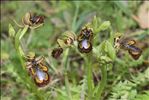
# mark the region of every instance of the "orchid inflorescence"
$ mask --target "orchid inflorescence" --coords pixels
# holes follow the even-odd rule
[[[78,36],[73,32],[72,31],[68,31],[64,32],[61,37],[57,39],[58,47],[53,49],[51,56],[55,58],[56,59],[58,59],[65,49],[73,47],[78,48],[78,51],[83,54],[85,54],[92,53],[93,49],[93,41],[95,36],[95,32],[97,33],[98,30],[103,30],[100,28],[106,29],[107,26],[105,26],[110,24],[107,21],[106,23],[102,25],[98,28],[98,26],[95,26],[99,29],[97,30],[95,30],[95,29],[91,23],[85,25],[81,30]],[[26,63],[26,68],[29,74],[32,78],[37,86],[42,87],[47,85],[50,81],[50,76],[48,72],[48,68],[44,62],[44,57],[40,56],[41,57],[36,57],[34,53],[33,53],[26,56],[25,55]],[[128,50],[129,54],[136,60],[139,58],[142,52],[142,50],[136,46],[135,45],[136,42],[133,40],[128,40],[130,41],[120,38],[122,37],[118,36],[114,38],[114,44],[115,50],[116,49],[122,48]],[[28,26],[29,28],[34,29],[39,27],[43,25],[44,21],[44,16],[34,14],[28,11],[22,19],[22,21],[23,25],[18,25],[20,26]],[[107,54],[107,48],[109,47],[103,46]],[[102,56],[100,59],[104,58],[106,56]],[[103,43],[107,44],[110,42],[105,42]],[[111,54],[112,56],[114,55],[112,54]],[[96,56],[95,52],[94,53]]]

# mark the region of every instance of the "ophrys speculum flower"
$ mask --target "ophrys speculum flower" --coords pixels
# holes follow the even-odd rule
[[[50,76],[48,72],[48,67],[44,64],[43,60],[44,62],[44,57],[40,56],[41,57],[35,57],[35,54],[31,54],[33,55],[29,55],[26,57],[27,61],[27,69],[29,73],[33,79],[36,85],[40,87],[46,86],[50,81]]]
[[[78,48],[81,53],[89,53],[92,49],[92,42],[93,36],[93,32],[92,28],[85,26],[87,27],[83,27],[80,34],[78,36],[78,40],[77,38],[78,42]]]
[[[128,52],[132,57],[132,58],[136,60],[139,59],[140,55],[141,57],[142,51],[137,45],[136,47],[136,41],[132,39],[126,38],[121,37],[123,36],[118,36],[114,38],[114,47],[117,49],[121,49],[129,51]]]
[[[44,19],[45,17],[41,15],[37,15],[30,12],[27,12],[23,18],[22,19],[22,23],[25,25],[27,25],[31,28],[36,28],[42,25],[43,25],[44,21]]]

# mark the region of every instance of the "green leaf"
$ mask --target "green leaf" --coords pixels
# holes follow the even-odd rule
[[[93,47],[93,53],[94,53],[96,57],[100,58],[101,55],[103,55],[105,46],[105,41],[103,41],[99,46]]]
[[[106,41],[104,41],[99,45],[98,50],[99,48],[99,52],[101,52],[105,51],[105,45]]]
[[[12,25],[10,23],[9,25],[9,35],[10,37],[14,37],[15,35],[15,31]]]
[[[97,47],[93,47],[93,53],[100,56],[100,55],[99,51],[98,46]]]
[[[93,51],[97,56],[98,54],[98,58],[99,57],[105,53],[105,45],[106,41],[103,41],[99,46],[95,47],[93,47]]]
[[[112,62],[112,59],[107,56],[102,56],[100,57],[101,61],[108,62]]]
[[[110,21],[106,21],[102,23],[97,29],[97,31],[103,31],[109,28],[111,24]]]
[[[148,78],[149,74],[149,68],[147,68],[145,72],[145,76],[149,81],[149,76]]]
[[[105,48],[107,52],[109,57],[113,60],[115,59],[116,55],[115,49],[114,48],[110,42],[108,41],[106,41],[106,45]]]
[[[149,98],[149,91],[145,91],[145,93],[141,94],[139,94],[136,96],[137,97],[132,100],[148,100]]]
[[[1,59],[4,60],[8,60],[10,56],[9,55],[7,52],[2,52],[1,55]]]
[[[94,29],[96,29],[98,24],[98,21],[96,16],[95,15],[92,22],[93,28]]]
[[[116,57],[116,53],[114,48],[110,42],[108,41],[104,41],[98,46],[93,48],[93,52],[97,55],[98,55],[99,59],[103,59],[104,60],[108,62],[115,59]],[[105,56],[102,58],[102,55],[106,55]],[[106,60],[106,58],[107,58],[107,59]]]

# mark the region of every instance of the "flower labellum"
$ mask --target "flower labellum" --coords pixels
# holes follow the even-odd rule
[[[36,70],[36,75],[34,80],[37,85],[41,87],[42,86],[47,85],[49,82],[50,78],[48,73],[42,70],[37,67]]]
[[[129,54],[132,56],[134,60],[136,60],[141,56],[142,52],[142,50],[136,46],[135,47],[136,41],[132,40],[128,40],[126,41],[122,41],[120,44],[122,49],[128,50]]]
[[[34,16],[30,18],[30,21],[34,24],[40,24],[44,23],[44,16]]]
[[[86,50],[88,47],[88,43],[86,39],[82,41],[82,45]]]
[[[89,53],[92,49],[92,44],[89,42],[91,41],[89,41],[87,39],[80,41],[78,44],[78,48],[81,53]]]
[[[129,54],[133,57],[133,59],[137,60],[140,56],[142,52],[143,51],[139,48],[135,46],[131,45],[130,45],[128,50]]]
[[[61,48],[55,48],[52,52],[52,57],[55,57],[53,58],[58,59],[63,52],[63,49]]]

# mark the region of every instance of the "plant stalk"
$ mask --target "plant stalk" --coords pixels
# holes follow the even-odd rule
[[[23,30],[19,30],[16,35],[15,38],[15,46],[19,59],[21,63],[21,66],[23,66],[23,69],[21,70],[24,70],[25,73],[25,65],[24,62],[23,57],[25,57],[25,54],[20,44],[21,39],[25,34],[27,31],[29,27],[30,26],[25,26]],[[30,92],[36,93],[35,94],[37,99],[42,100],[44,99],[44,96],[42,94],[44,93],[42,91],[38,91],[34,84],[28,79],[23,76],[21,76],[22,80],[23,80],[29,84],[31,88],[29,88]],[[27,89],[28,87],[26,83]],[[27,73],[24,74],[28,75],[27,74]]]
[[[86,58],[85,57],[86,65],[85,67],[87,67],[87,72],[86,70],[87,78],[87,82],[88,90],[88,94],[89,100],[93,100],[92,99],[93,90],[92,92],[93,88],[93,80],[92,76],[93,78],[92,73],[92,66],[91,57],[90,56],[92,55],[88,55],[86,60]]]
[[[104,64],[101,66],[101,78],[102,76],[101,81],[99,84],[99,87],[97,91],[96,98],[96,100],[101,100],[101,96],[106,85],[107,81],[107,75],[106,66],[108,65]]]
[[[70,89],[69,82],[67,74],[67,69],[68,65],[67,67],[68,63],[68,60],[69,48],[67,48],[64,55],[64,71],[65,83],[66,91],[68,95],[68,97],[69,99],[67,100],[72,100],[72,97]]]

